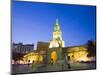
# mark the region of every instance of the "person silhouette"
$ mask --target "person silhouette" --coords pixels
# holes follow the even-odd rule
[[[69,60],[70,62],[70,56],[67,56],[67,61],[68,69],[72,68],[71,67],[70,64]]]
[[[53,64],[53,59],[51,57],[51,64]]]

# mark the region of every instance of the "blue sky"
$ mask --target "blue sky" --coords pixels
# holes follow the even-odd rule
[[[65,41],[65,45],[67,46],[71,46],[84,44],[88,41],[86,40],[94,40],[96,39],[95,34],[96,29],[95,31],[96,21],[96,7],[94,6],[84,6],[76,5],[58,4],[43,3],[27,2],[19,2],[14,1],[12,5],[12,36],[13,42],[17,43],[19,42],[28,43],[34,43],[36,45],[38,41],[40,41],[49,42],[52,38],[52,34],[54,30],[54,27],[56,22],[56,18],[58,18],[62,33],[63,40]]]

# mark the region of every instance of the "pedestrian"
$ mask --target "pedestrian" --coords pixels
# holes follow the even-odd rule
[[[68,68],[69,69],[71,69],[70,62],[69,63],[70,59],[70,56],[66,56],[66,60]]]
[[[51,59],[51,64],[53,64],[53,59]]]

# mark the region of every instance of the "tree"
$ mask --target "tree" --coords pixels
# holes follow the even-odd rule
[[[95,56],[96,56],[96,43],[94,41],[90,40],[89,39],[87,45],[88,53],[88,57]]]

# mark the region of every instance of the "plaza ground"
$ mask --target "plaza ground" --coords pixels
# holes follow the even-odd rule
[[[37,64],[32,67],[32,64],[28,65],[22,65],[16,64],[12,65],[12,72],[13,74],[26,73],[31,73],[44,72],[58,71],[65,71],[78,70],[82,70],[95,69],[96,67],[96,63],[73,63],[69,65],[71,66],[70,67],[69,69],[67,63],[66,65],[58,64],[48,64],[50,65],[43,64]]]

